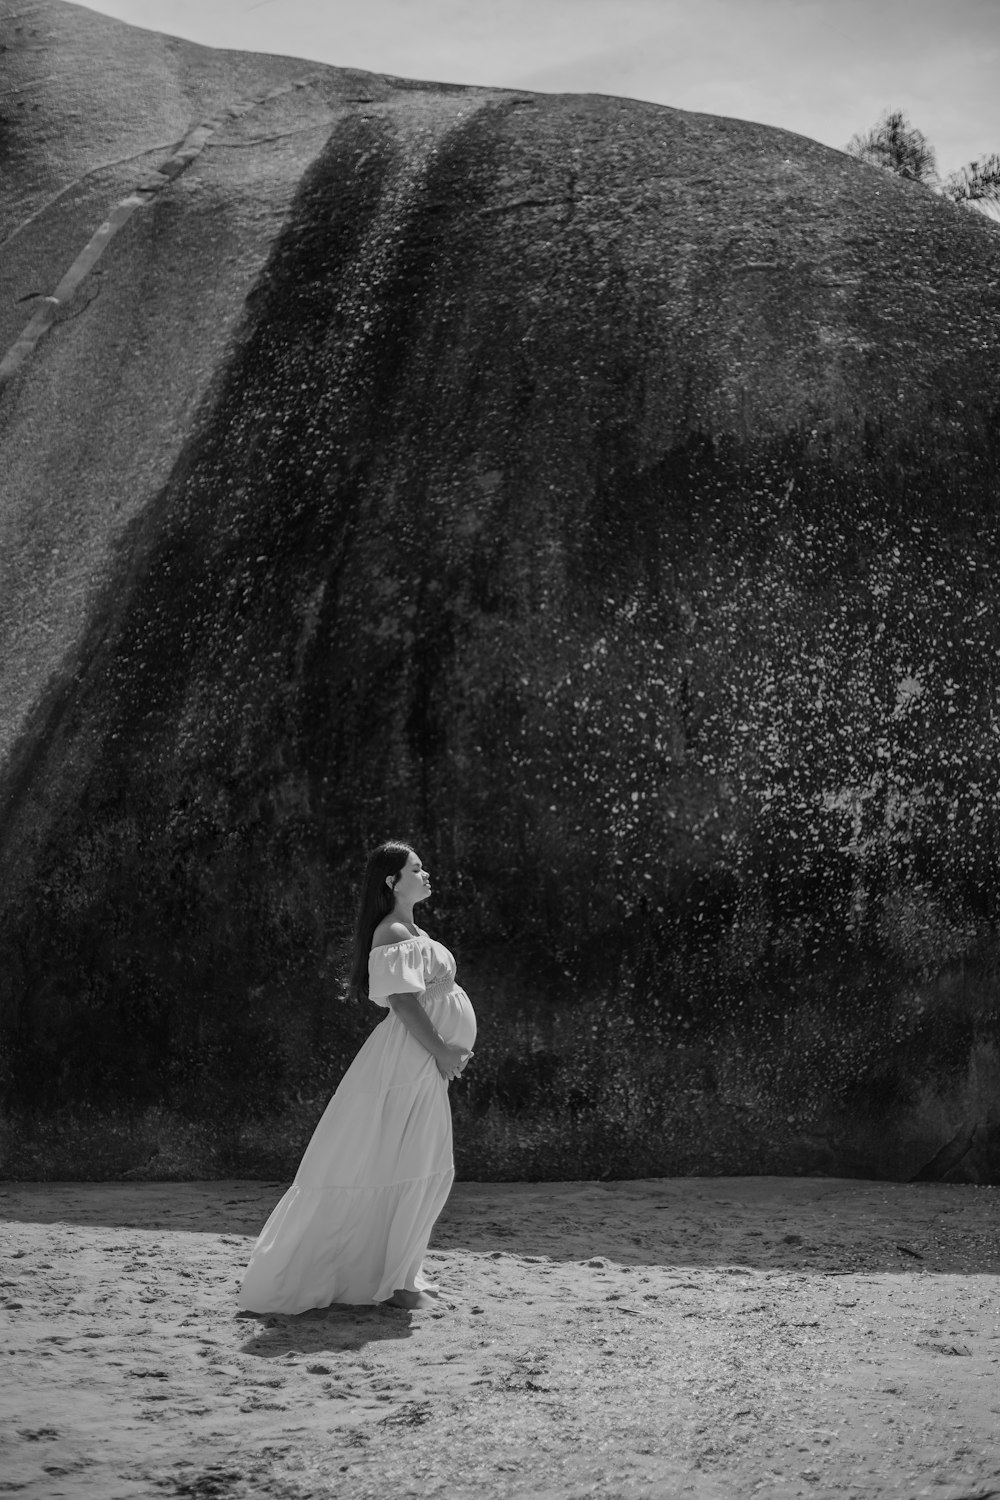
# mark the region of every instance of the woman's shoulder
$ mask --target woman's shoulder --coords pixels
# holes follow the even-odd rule
[[[386,919],[377,926],[373,934],[371,946],[373,950],[379,947],[385,947],[415,940],[415,936],[402,922]]]

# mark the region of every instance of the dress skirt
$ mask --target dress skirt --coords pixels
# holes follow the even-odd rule
[[[420,1269],[432,1229],[447,1199],[454,1177],[451,1111],[447,1083],[432,1057],[391,1009],[361,1047],[324,1112],[306,1150],[293,1183],[272,1212],[257,1241],[239,1292],[240,1307],[257,1312],[295,1313],[336,1303],[367,1304],[388,1300],[397,1289],[428,1290]],[[447,977],[428,986],[420,1001],[444,1038],[471,1047],[476,1024],[468,997]]]

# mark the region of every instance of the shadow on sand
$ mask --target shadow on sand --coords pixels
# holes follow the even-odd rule
[[[240,1346],[241,1352],[267,1359],[283,1358],[292,1352],[308,1356],[311,1352],[327,1356],[358,1352],[370,1344],[407,1339],[413,1334],[413,1315],[404,1309],[381,1305],[339,1306],[315,1309],[296,1315],[241,1312],[236,1315],[241,1324],[258,1323],[258,1329]],[[311,1373],[325,1373],[318,1368]]]
[[[968,1185],[894,1183],[826,1178],[688,1178],[609,1182],[457,1184],[433,1233],[432,1250],[586,1263],[596,1256],[627,1265],[763,1270],[842,1275],[858,1272],[1000,1274],[1000,1239],[996,1232],[1000,1189]],[[219,1235],[232,1246],[234,1263],[243,1262],[286,1182],[217,1182],[7,1183],[0,1186],[0,1219],[163,1233]],[[390,1321],[407,1316],[398,1309],[386,1309]]]

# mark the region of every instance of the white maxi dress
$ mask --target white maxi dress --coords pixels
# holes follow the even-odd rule
[[[240,1307],[256,1312],[295,1313],[336,1303],[365,1304],[387,1300],[396,1289],[427,1290],[421,1267],[431,1230],[448,1196],[454,1177],[452,1126],[447,1084],[435,1061],[388,1006],[388,995],[406,992],[420,995],[420,1003],[443,1040],[472,1049],[476,1033],[475,1014],[466,993],[455,983],[456,963],[448,949],[422,932],[407,941],[374,947],[369,958],[370,998],[389,1012],[360,1048],[317,1125],[293,1183],[268,1218],[251,1255],[238,1296]]]

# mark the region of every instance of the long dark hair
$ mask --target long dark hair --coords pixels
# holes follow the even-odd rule
[[[406,843],[390,840],[381,844],[370,853],[363,878],[355,925],[349,986],[350,994],[359,999],[368,999],[368,961],[372,937],[377,926],[394,908],[394,894],[386,882],[386,876],[398,877],[414,849]]]

